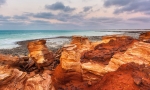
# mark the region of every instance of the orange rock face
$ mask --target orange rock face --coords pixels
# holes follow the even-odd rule
[[[44,40],[38,40],[36,41],[30,42],[28,43],[29,57],[33,60],[34,60],[38,67],[40,66],[38,65],[46,66],[52,63],[53,61],[53,56],[52,52],[50,52],[45,44],[46,44],[46,41]]]
[[[57,66],[54,72],[53,76],[54,84],[56,88],[56,89],[60,89],[60,85],[61,87],[61,88],[65,86],[62,86],[70,83],[71,83],[75,84],[77,81],[79,85],[82,81],[82,71],[80,59],[82,52],[83,52],[90,49],[90,41],[86,38],[79,36],[74,36],[73,38],[72,36],[72,40],[71,44],[67,45],[66,44],[63,48],[63,50],[61,54],[60,61],[60,65]]]
[[[67,45],[63,47],[63,52],[61,54],[60,61],[60,65],[57,66],[54,72],[53,77],[55,87],[60,88],[57,86],[62,85],[63,85],[70,82],[77,82],[75,81],[79,82],[82,81],[82,72],[80,60],[80,54],[77,50],[77,46],[74,44],[70,44],[72,45]]]

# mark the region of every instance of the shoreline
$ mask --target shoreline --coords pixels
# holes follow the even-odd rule
[[[0,49],[0,53],[3,54],[9,55],[10,54],[16,56],[22,55],[26,56],[28,55],[28,51],[27,46],[28,42],[37,40],[42,39],[46,40],[46,45],[50,51],[51,50],[53,52],[55,52],[64,45],[67,44],[69,44],[70,41],[72,36],[59,36],[59,37],[43,38],[29,40],[19,41],[15,43],[19,45],[19,47],[17,47],[10,49]],[[139,34],[143,32],[124,32],[123,34],[119,34],[119,35],[123,35],[130,36],[134,38],[138,38]],[[103,36],[83,36],[86,37],[91,41],[96,41],[101,40],[101,37]],[[105,36],[107,36],[106,34]]]

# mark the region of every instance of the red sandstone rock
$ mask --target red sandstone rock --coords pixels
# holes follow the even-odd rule
[[[88,79],[92,79],[94,77],[90,76],[89,76],[86,74],[88,72],[93,73],[93,74],[102,76],[107,73],[109,72],[116,71],[121,65],[133,62],[138,64],[141,65],[145,64],[145,65],[149,66],[150,64],[150,56],[149,58],[150,52],[150,45],[149,43],[139,42],[135,42],[131,47],[130,45],[130,49],[129,47],[126,52],[122,53],[116,53],[110,60],[108,64],[108,65],[101,64],[94,62],[90,61],[86,63],[82,63],[82,68],[84,72],[87,72],[82,74],[85,76],[83,77],[91,77]],[[95,79],[97,79],[96,77]]]
[[[120,66],[118,70],[117,71],[108,73],[102,77],[102,78],[96,85],[90,86],[92,87],[85,89],[88,90],[149,90],[150,88],[150,66],[140,65],[134,63],[131,63],[127,64]]]
[[[19,61],[18,57],[8,56],[4,55],[0,55],[0,90],[55,90],[52,84],[52,82],[51,77],[49,72],[45,71],[43,73],[39,74],[28,74],[25,72],[18,70],[19,67],[16,67],[21,65],[16,65],[21,63],[16,63],[17,62]],[[14,64],[15,62],[16,64]],[[17,66],[14,66],[15,65]]]
[[[48,70],[43,72],[44,73],[37,74],[34,72],[27,73],[19,70],[17,66],[13,68],[14,62],[19,62],[20,66],[24,66],[24,61],[20,64],[20,59],[12,57],[8,57],[6,56],[0,55],[0,64],[3,66],[0,66],[0,89],[2,90],[6,89],[11,90],[23,89],[24,90],[54,90],[53,84],[57,90],[61,89],[64,90],[94,90],[92,89],[101,90],[114,90],[131,89],[135,90],[139,89],[144,90],[150,90],[150,75],[149,77],[150,69],[150,56],[149,58],[150,52],[150,43],[138,42],[139,41],[134,42],[132,38],[124,36],[111,36],[103,37],[101,42],[91,42],[86,38],[77,36],[79,37],[74,37],[70,45],[65,45],[61,54],[60,60],[60,64],[58,65],[53,73]],[[45,45],[46,41],[41,40],[39,41],[35,41],[28,44],[29,52],[30,52],[29,56],[39,65],[47,67],[47,65],[43,65],[48,62],[50,63],[53,62],[53,55],[50,53]],[[127,64],[132,62],[137,64]],[[51,82],[51,73],[53,80]],[[27,67],[30,62],[30,60],[27,64]],[[4,62],[8,61],[7,64]],[[8,63],[10,61],[12,63]]]
[[[61,54],[60,61],[60,65],[57,66],[54,72],[53,77],[54,84],[56,88],[56,89],[65,88],[64,85],[69,84],[74,84],[72,85],[78,84],[77,87],[82,83],[82,71],[81,66],[80,59],[82,52],[83,52],[90,49],[90,41],[86,38],[79,36],[75,36],[71,38],[73,39],[72,40],[70,45],[65,45],[63,48],[63,50]]]
[[[46,44],[46,41],[44,40],[39,40],[31,42],[28,43],[29,57],[33,60],[34,60],[37,65],[39,69],[44,66],[50,65],[53,61],[53,56],[52,52],[50,52],[45,44]]]
[[[126,51],[128,47],[132,45],[133,44],[135,40],[133,38],[125,36],[107,36],[109,37],[104,37],[102,38],[103,43],[98,44],[95,48],[96,49],[85,52],[81,58],[83,73],[83,80],[92,81],[96,81],[100,79],[100,76],[102,76],[106,73],[110,71],[108,70],[106,70],[106,65],[107,67],[109,63],[111,58],[112,58],[115,53],[122,52]]]
[[[76,45],[72,44],[73,45],[65,45],[63,49],[63,51],[60,58],[60,65],[57,66],[54,72],[53,77],[54,84],[56,88],[57,90],[59,85],[64,85],[70,82],[77,82],[75,81],[79,82],[82,81],[82,72],[80,60],[80,54],[77,49]]]
[[[119,52],[123,52],[127,50],[128,46],[132,44],[134,41],[134,39],[130,37],[126,37],[125,39],[125,36],[121,37],[112,37],[108,36],[110,37],[106,37],[104,38],[103,36],[103,40],[108,39],[109,39],[111,40],[107,43],[102,43],[96,46],[95,49],[84,53],[84,55],[82,57],[82,61],[85,61],[83,62],[91,60],[103,63],[103,62],[107,61],[106,62],[110,60],[115,53]]]

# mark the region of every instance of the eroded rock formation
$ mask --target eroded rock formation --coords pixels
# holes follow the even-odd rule
[[[21,64],[19,63],[20,61],[19,57],[8,56],[4,55],[0,55],[0,90],[55,90],[52,84],[51,74],[50,71],[48,71],[44,70],[44,72],[40,74],[35,74],[35,72],[31,72],[29,73],[22,71],[20,71],[18,66],[21,66],[16,64]]]
[[[50,52],[45,44],[46,44],[46,40],[39,40],[35,41],[29,42],[27,48],[28,46],[29,53],[29,57],[33,60],[34,60],[35,63],[40,70],[43,66],[47,66],[50,65],[53,61],[54,58],[52,52]]]
[[[77,80],[81,81],[82,80],[81,76],[82,68],[81,70],[80,56],[79,51],[78,53],[76,45],[72,44],[73,45],[67,45],[63,47],[63,51],[60,58],[60,65],[58,66],[57,67],[54,74],[54,79],[56,82],[61,84],[62,82],[63,84],[68,82],[69,81],[77,81],[75,80],[79,81]],[[66,79],[67,78],[69,79]]]

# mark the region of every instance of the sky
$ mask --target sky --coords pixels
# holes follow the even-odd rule
[[[150,27],[150,0],[0,0],[0,30],[93,30],[112,29],[149,29]]]

